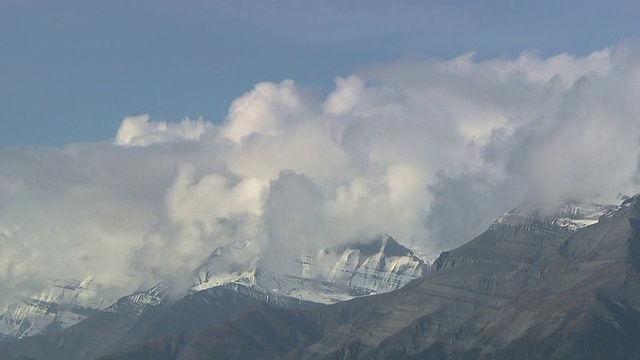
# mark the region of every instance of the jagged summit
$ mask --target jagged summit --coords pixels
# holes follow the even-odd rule
[[[415,255],[414,252],[401,245],[390,236],[382,236],[369,242],[360,242],[333,248],[326,248],[301,255],[297,260],[297,266],[284,272],[259,267],[259,251],[249,244],[230,244],[215,250],[194,273],[194,289],[201,290],[222,285],[237,288],[241,286],[252,288],[254,292],[259,289],[283,296],[292,297],[300,300],[327,304],[350,299],[354,297],[396,290],[412,280],[425,275],[429,269],[429,265]],[[243,266],[236,266],[232,272],[228,271],[228,258]]]
[[[411,257],[416,256],[414,252],[399,243],[392,237],[388,235],[383,235],[367,243],[355,243],[348,246],[343,246],[336,249],[338,251],[343,251],[350,247],[357,247],[363,256],[371,256],[379,253],[388,256],[394,256],[398,257],[407,256]]]
[[[148,290],[135,292],[135,293],[121,298],[115,303],[107,308],[105,311],[118,313],[119,312],[130,312],[139,315],[141,315],[147,307],[151,307],[159,305],[163,303],[165,298],[168,285],[161,283]]]

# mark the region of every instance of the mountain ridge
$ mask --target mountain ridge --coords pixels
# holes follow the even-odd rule
[[[285,349],[271,350],[256,337],[250,339],[270,352],[264,358],[339,359],[481,358],[486,359],[514,358],[533,359],[614,358],[634,358],[640,350],[634,339],[640,328],[640,276],[637,268],[640,257],[640,203],[636,196],[625,201],[613,211],[599,217],[598,222],[573,231],[541,232],[533,227],[495,226],[468,243],[439,257],[428,276],[413,281],[398,291],[356,299],[322,308],[286,313],[300,320],[310,321],[322,334],[318,340],[301,339]],[[215,338],[226,331],[237,349],[243,346],[242,334],[245,329],[242,320],[207,329],[206,336],[198,330],[189,344],[174,354],[182,360],[181,354],[207,356],[197,350],[204,340],[210,342],[207,348],[220,344]],[[143,347],[134,346],[112,355],[109,359],[123,359],[144,354]],[[243,316],[258,319],[267,310],[259,309]],[[242,352],[226,353],[231,358],[242,358]]]
[[[443,252],[434,263],[428,276],[415,278],[398,290],[317,307],[302,306],[288,310],[277,308],[278,303],[268,303],[271,296],[283,296],[284,292],[251,287],[238,281],[192,293],[188,296],[205,296],[203,304],[212,305],[221,300],[205,294],[211,291],[231,291],[236,298],[254,305],[220,321],[195,323],[164,315],[173,312],[171,304],[160,304],[141,314],[146,320],[133,325],[126,341],[113,339],[111,347],[85,358],[130,359],[145,357],[184,359],[218,356],[225,358],[340,359],[480,358],[485,359],[514,358],[580,358],[575,354],[595,354],[603,359],[610,344],[614,347],[613,358],[630,358],[640,350],[633,342],[633,336],[640,328],[640,272],[640,204],[636,195],[614,208],[603,208],[587,214],[573,208],[555,215],[520,207],[508,212],[479,236],[454,250]],[[33,344],[58,351],[60,360],[70,353],[54,344],[68,344],[71,350],[86,346],[86,341],[74,345],[73,333],[83,332],[84,321],[57,338],[43,337],[45,344],[29,338],[7,348],[16,356],[21,354],[20,345]],[[382,243],[370,246],[375,255],[383,254],[386,247]],[[176,310],[175,315],[187,319],[195,313]],[[182,325],[169,332],[166,325],[176,321]],[[410,255],[398,246],[391,254]],[[339,259],[350,257],[341,249],[337,249]],[[598,334],[602,335],[598,341],[590,338]],[[354,258],[351,264],[364,264]],[[243,296],[255,290],[254,297]]]

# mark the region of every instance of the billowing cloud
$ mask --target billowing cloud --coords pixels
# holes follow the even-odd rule
[[[0,149],[0,296],[23,294],[37,288],[47,277],[82,279],[93,273],[96,282],[110,286],[114,297],[163,280],[184,278],[214,249],[240,239],[263,250],[262,266],[287,266],[286,261],[299,252],[356,241],[387,233],[429,257],[461,244],[484,230],[498,215],[530,198],[544,207],[569,199],[591,202],[615,202],[617,194],[638,192],[640,120],[640,46],[627,42],[582,58],[564,54],[545,59],[528,52],[515,59],[475,60],[472,53],[448,60],[408,60],[369,68],[345,78],[336,79],[336,89],[323,99],[289,80],[278,83],[261,83],[232,103],[226,120],[217,127],[201,119],[171,123],[151,121],[147,115],[125,118],[112,143],[71,144],[61,149]]]

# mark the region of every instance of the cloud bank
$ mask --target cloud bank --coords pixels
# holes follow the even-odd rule
[[[161,281],[184,277],[217,247],[239,239],[249,241],[264,249],[263,265],[274,267],[300,252],[388,234],[429,257],[462,244],[488,227],[498,215],[530,198],[547,207],[567,199],[591,202],[615,202],[619,193],[632,194],[639,190],[640,88],[640,45],[625,43],[582,57],[561,54],[547,59],[527,52],[515,59],[474,60],[473,53],[446,60],[407,60],[369,68],[345,78],[337,78],[334,92],[323,98],[288,79],[279,83],[260,83],[232,103],[226,120],[218,126],[201,119],[170,123],[153,121],[146,115],[125,118],[112,141],[68,145],[59,149],[1,148],[0,154],[0,303],[35,290],[49,278],[82,279],[91,274],[106,293],[116,297]]]

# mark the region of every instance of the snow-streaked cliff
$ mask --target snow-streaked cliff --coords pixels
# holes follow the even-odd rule
[[[410,250],[399,244],[391,237],[385,236],[367,243],[357,243],[346,246],[322,249],[299,257],[295,267],[282,271],[276,271],[258,266],[258,262],[252,256],[255,250],[250,244],[233,244],[216,250],[197,270],[194,277],[194,290],[201,290],[224,284],[233,283],[245,286],[258,288],[277,294],[302,300],[328,304],[346,300],[359,296],[393,291],[405,285],[410,281],[426,274],[430,266],[419,258]],[[228,262],[232,261],[237,265],[245,254],[245,266],[236,266],[236,272],[229,272]]]
[[[551,211],[544,212],[529,204],[524,204],[506,213],[492,224],[491,229],[510,227],[513,228],[517,227],[522,228],[536,232],[543,232],[566,231],[573,232],[584,227],[597,223],[600,217],[614,211],[617,207],[613,205],[589,204],[580,204],[572,202],[567,202],[558,208]]]
[[[51,280],[46,288],[38,294],[28,299],[24,299],[13,305],[7,307],[0,314],[0,333],[9,337],[20,338],[54,331],[68,327],[80,321],[90,315],[105,308],[109,304],[93,286],[93,277],[88,277],[81,281]]]

